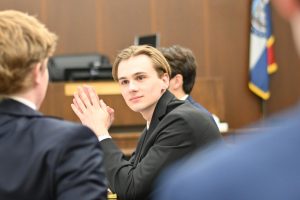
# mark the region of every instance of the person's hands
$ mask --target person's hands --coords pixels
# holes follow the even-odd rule
[[[99,100],[98,96],[93,88],[86,86],[82,87],[79,87],[77,91],[74,95],[73,102],[71,105],[73,111],[79,118],[83,125],[85,125],[91,129],[95,132],[97,136],[109,135],[108,130],[112,123],[114,119],[114,110],[106,105],[103,100]]]
[[[107,110],[110,116],[110,123],[108,128],[109,130],[109,128],[113,122],[115,118],[114,117],[114,109],[108,106],[107,105]]]

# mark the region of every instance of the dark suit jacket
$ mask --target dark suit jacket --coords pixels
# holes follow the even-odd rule
[[[204,146],[211,142],[220,138],[220,134],[217,128],[206,114],[197,110],[188,102],[177,100],[168,90],[162,96],[156,106],[150,125],[149,130],[144,130],[138,143],[136,151],[132,156],[129,161],[125,160],[123,154],[110,139],[105,139],[100,143],[104,151],[104,160],[107,176],[110,184],[110,188],[117,194],[119,198],[128,200],[135,199],[141,200],[149,198],[155,179],[164,167],[190,153],[199,147]]]
[[[21,103],[10,99],[0,101],[0,200],[61,200],[82,199],[87,200],[106,199],[107,190],[103,167],[103,155],[96,137],[90,129],[78,124],[63,121],[41,115],[40,113]]]
[[[216,123],[211,113],[205,108],[200,104],[198,102],[194,101],[194,100],[189,94],[188,97],[186,100],[192,104],[193,106],[201,111],[206,113],[206,114],[210,116],[211,120],[216,124]]]
[[[300,105],[291,112],[282,114],[271,119],[267,123],[265,120],[262,127],[253,129],[249,132],[241,134],[235,138],[236,144],[228,148],[225,144],[214,146],[208,149],[206,153],[200,152],[196,154],[187,162],[183,165],[175,166],[171,169],[161,178],[160,191],[158,192],[156,200],[167,200],[165,199],[178,200],[186,199],[223,200],[300,200],[300,161],[299,157],[300,147]]]

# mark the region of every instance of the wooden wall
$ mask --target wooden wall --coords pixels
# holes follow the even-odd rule
[[[161,37],[161,46],[179,44],[193,50],[199,63],[197,77],[215,77],[223,79],[224,85],[224,100],[225,116],[223,120],[227,121],[232,128],[239,128],[262,118],[261,101],[247,89],[248,73],[248,66],[250,15],[250,0],[124,0],[120,1],[114,0],[15,0],[0,0],[0,9],[16,9],[34,14],[52,30],[59,35],[59,44],[56,54],[90,52],[98,52],[107,54],[112,61],[119,51],[133,43],[134,36],[158,32]],[[299,62],[292,41],[290,29],[287,23],[282,20],[274,10],[273,13],[273,26],[276,39],[275,52],[277,61],[279,65],[279,71],[271,77],[271,86],[272,98],[266,103],[265,110],[266,116],[282,110],[296,103],[299,99],[300,93],[298,89],[300,72]]]

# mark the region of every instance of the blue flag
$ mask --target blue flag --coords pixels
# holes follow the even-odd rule
[[[269,84],[270,74],[277,71],[277,66],[275,62],[274,55],[274,37],[272,33],[271,18],[271,13],[270,4],[269,0],[252,0],[251,19],[251,25],[250,44],[249,67],[250,77],[249,86],[250,90],[263,99],[266,100],[270,98]]]

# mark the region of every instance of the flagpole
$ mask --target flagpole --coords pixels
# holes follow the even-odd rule
[[[262,101],[261,106],[262,118],[263,122],[264,122],[267,116],[266,101],[263,99],[260,100]]]

